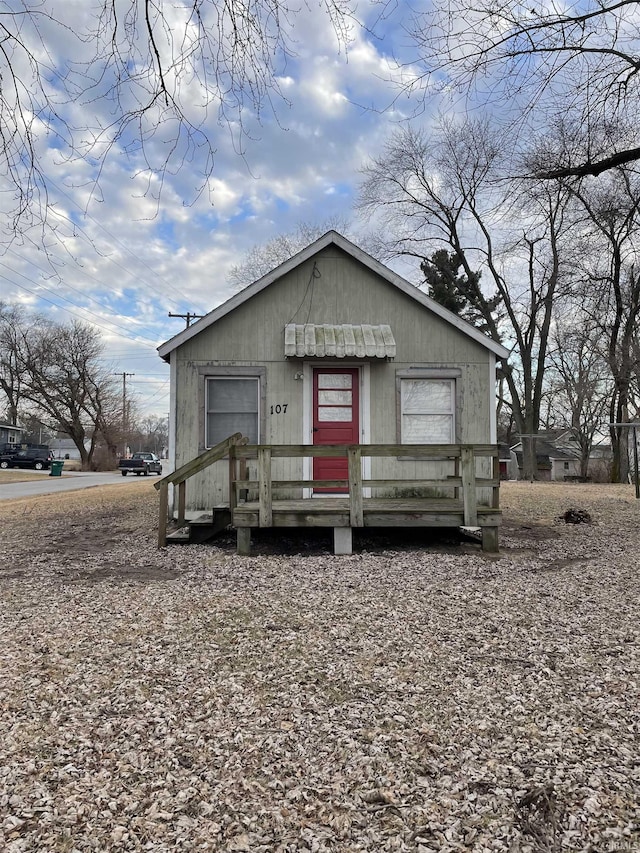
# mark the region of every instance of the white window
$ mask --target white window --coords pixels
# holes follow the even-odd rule
[[[251,444],[259,443],[260,401],[260,377],[219,376],[206,378],[206,432],[205,441],[207,447],[212,447],[238,431],[248,437]]]
[[[400,397],[401,443],[406,444],[450,444],[455,442],[455,380],[444,378],[417,378],[401,378],[400,383]]]

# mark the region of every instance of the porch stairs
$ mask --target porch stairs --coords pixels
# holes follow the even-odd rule
[[[185,519],[182,525],[166,533],[166,544],[182,544],[189,545],[206,543],[213,539],[228,528],[231,524],[232,518],[230,507],[226,505],[217,507],[210,512],[204,513],[193,519]]]
[[[159,491],[158,546],[163,547],[169,543],[193,544],[206,542],[230,526],[236,529],[238,555],[250,555],[251,529],[278,527],[332,527],[334,531],[334,553],[352,554],[352,530],[365,527],[453,527],[481,530],[482,550],[498,552],[498,529],[500,525],[498,447],[491,444],[420,445],[249,445],[246,437],[237,433],[153,484]],[[229,505],[220,505],[192,520],[186,518],[186,481],[225,456],[228,460],[228,483]],[[334,480],[277,480],[272,477],[272,458],[347,457],[348,478]],[[398,464],[396,477],[383,479],[363,478],[363,457],[439,463],[436,471],[425,470],[427,477],[407,479]],[[339,496],[307,499],[305,489],[340,489]],[[169,485],[175,488],[177,511],[169,521]],[[256,460],[258,478],[248,476],[247,460]],[[290,492],[299,493],[299,497],[285,497]],[[487,461],[477,465],[485,457]]]

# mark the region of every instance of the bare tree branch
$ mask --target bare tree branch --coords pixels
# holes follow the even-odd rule
[[[101,0],[88,29],[64,18],[64,6],[52,7],[44,0],[23,0],[0,8],[0,172],[14,201],[5,239],[28,238],[32,230],[42,230],[50,211],[46,169],[42,160],[44,141],[56,148],[62,161],[81,161],[90,168],[91,197],[98,193],[105,162],[114,152],[128,157],[135,172],[147,178],[146,195],[159,203],[165,177],[188,164],[193,176],[193,199],[210,190],[220,124],[228,129],[239,155],[243,156],[251,122],[259,122],[266,113],[277,116],[279,107],[288,103],[278,80],[296,54],[295,32],[297,16],[310,9],[304,0],[300,8],[284,0]],[[347,48],[352,18],[350,0],[321,0],[320,5],[335,30],[337,52]],[[60,55],[59,41],[66,45],[67,55]]]
[[[640,92],[640,58],[638,50],[637,2],[592,3],[572,8],[558,2],[540,5],[508,0],[497,4],[491,0],[450,0],[416,16],[412,31],[418,51],[418,61],[407,68],[407,87],[413,90],[421,86],[427,91],[457,91],[469,98],[469,107],[480,102],[489,107],[500,122],[511,126],[515,138],[526,138],[562,115],[571,115],[576,123],[590,129],[614,122],[619,126],[637,126],[637,105]],[[640,147],[625,134],[606,138],[598,133],[578,160],[559,163],[535,173],[537,178],[550,179],[597,174],[640,158]]]

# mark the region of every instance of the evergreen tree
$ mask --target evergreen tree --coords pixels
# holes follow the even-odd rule
[[[458,274],[462,262],[460,257],[454,252],[449,252],[445,249],[439,249],[433,253],[430,258],[425,258],[421,263],[420,267],[427,285],[429,296],[448,310],[458,315],[468,306],[468,288],[464,285],[467,281],[466,276]],[[475,277],[475,285],[480,280],[479,272]]]

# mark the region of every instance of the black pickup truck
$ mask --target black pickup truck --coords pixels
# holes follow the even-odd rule
[[[131,458],[125,459],[121,459],[118,466],[123,477],[130,473],[134,474],[147,476],[151,473],[162,474],[162,465],[160,460],[155,453],[148,452],[138,452],[133,454]]]

